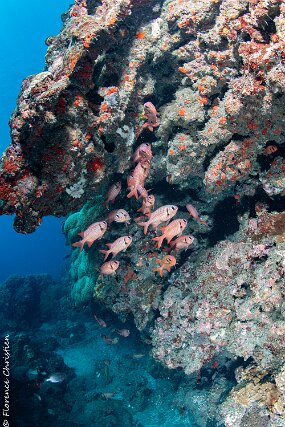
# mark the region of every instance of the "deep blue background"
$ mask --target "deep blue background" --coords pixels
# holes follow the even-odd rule
[[[15,107],[22,80],[29,75],[43,71],[45,65],[44,58],[47,48],[44,42],[48,36],[57,34],[62,27],[61,15],[74,2],[70,0],[12,0],[3,2],[1,6],[1,14],[2,18],[0,29],[1,50],[0,85],[0,154],[10,143],[8,121],[11,113]],[[49,273],[57,277],[61,270],[63,257],[69,252],[69,248],[65,246],[65,239],[61,232],[61,225],[63,220],[49,217],[44,218],[42,224],[36,232],[31,235],[22,235],[15,232],[12,227],[12,217],[2,216],[0,220],[0,283],[12,274]]]

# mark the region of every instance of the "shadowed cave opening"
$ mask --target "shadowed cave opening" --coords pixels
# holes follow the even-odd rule
[[[213,224],[212,231],[208,234],[209,240],[209,245],[214,246],[218,242],[227,238],[227,236],[231,235],[238,231],[239,227],[239,223],[237,219],[237,207],[236,200],[232,197],[228,197],[217,204],[212,214]]]

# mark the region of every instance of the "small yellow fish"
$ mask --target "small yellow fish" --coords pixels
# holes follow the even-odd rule
[[[163,277],[163,270],[166,269],[169,273],[171,269],[176,263],[176,259],[174,256],[170,255],[166,255],[162,260],[157,260],[155,261],[161,264],[160,267],[155,268],[151,269],[154,271],[158,271],[159,272],[161,277]]]

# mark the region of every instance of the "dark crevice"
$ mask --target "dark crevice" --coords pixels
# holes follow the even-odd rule
[[[157,139],[157,138],[154,133],[155,132],[150,132],[149,130],[145,129],[144,130],[139,136],[134,144],[133,149],[134,151],[140,144],[148,142],[151,143],[155,142]]]
[[[276,26],[274,21],[268,16],[268,20],[267,18],[263,23],[262,26],[263,27],[258,29],[260,33],[261,33],[265,43],[270,43],[270,38],[271,34],[276,34]]]
[[[87,10],[88,14],[90,15],[94,15],[98,6],[101,6],[102,2],[99,0],[96,1],[92,0],[86,0]]]
[[[114,74],[110,74],[103,77],[101,81],[101,84],[103,87],[118,86],[118,85],[120,81],[120,77],[119,73],[112,73]]]
[[[105,135],[101,135],[100,138],[104,145],[105,150],[109,153],[113,153],[116,147],[114,142],[112,141],[107,141],[107,137],[106,139]]]
[[[98,94],[98,93],[97,89],[93,88],[95,89],[90,90],[86,95],[87,100],[89,101],[93,104],[98,106],[103,102],[104,98]]]
[[[270,141],[267,141],[266,145],[262,153],[257,156],[257,161],[260,166],[261,171],[265,171],[269,170],[272,164],[272,163],[276,157],[280,157],[285,158],[285,143],[280,145],[278,144],[273,140],[268,140]]]
[[[239,223],[237,219],[237,207],[235,199],[230,196],[217,204],[214,210],[212,215],[213,223],[213,227],[209,235],[209,242],[210,246],[213,246],[220,241],[225,239],[239,230]]]

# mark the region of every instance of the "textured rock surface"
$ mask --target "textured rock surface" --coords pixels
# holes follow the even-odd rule
[[[199,257],[185,262],[178,272],[172,275],[171,285],[165,293],[162,303],[159,308],[160,316],[156,322],[156,327],[153,333],[154,354],[170,367],[182,366],[189,373],[199,369],[221,351],[225,350],[237,357],[241,357],[245,360],[251,358],[264,369],[278,368],[284,356],[284,314],[282,307],[285,292],[284,281],[284,242],[278,243],[280,235],[274,235],[276,229],[267,223],[276,223],[281,214],[271,214],[258,219],[256,230],[252,231],[247,225],[229,240],[221,242],[211,249],[203,251]],[[264,230],[260,235],[259,223],[262,228],[269,227],[266,235]]]
[[[16,214],[15,230],[25,233],[34,231],[44,215],[65,215],[78,210],[67,218],[64,229],[70,244],[95,220],[105,218],[106,212],[101,205],[102,197],[110,183],[120,180],[125,186],[127,176],[132,169],[131,157],[134,150],[141,142],[151,142],[154,156],[146,185],[156,197],[156,207],[174,202],[179,208],[179,217],[190,219],[184,207],[191,199],[207,225],[190,220],[187,231],[195,235],[195,243],[188,252],[177,255],[177,271],[162,279],[151,270],[166,253],[155,250],[151,232],[146,237],[134,222],[127,228],[121,224],[112,224],[102,242],[82,251],[73,250],[71,263],[72,295],[77,305],[85,305],[93,298],[119,315],[122,320],[131,314],[139,330],[152,339],[154,356],[170,368],[181,367],[188,373],[198,372],[215,358],[221,363],[226,354],[229,359],[239,361],[245,372],[251,372],[224,400],[222,417],[227,426],[284,426],[283,380],[285,311],[284,307],[285,233],[285,164],[284,115],[285,93],[285,6],[282,0],[201,0],[124,0],[79,1],[65,14],[63,31],[57,36],[47,38],[46,71],[24,80],[16,109],[11,118],[12,143],[1,158],[0,185],[1,214]],[[132,234],[133,243],[125,254],[118,256],[121,265],[115,277],[98,279],[98,269],[103,259],[97,251],[122,234]],[[144,127],[143,104],[149,100],[158,108],[161,124],[152,133]],[[114,207],[126,208],[133,219],[140,204],[126,198],[124,188]]]
[[[280,194],[284,189],[284,181],[276,183],[272,176],[274,172],[265,173],[260,162],[267,144],[274,142],[278,147],[277,155],[282,154],[284,116],[283,112],[285,80],[284,65],[284,4],[280,1],[171,1],[131,0],[103,1],[101,5],[91,0],[87,2],[77,1],[64,17],[64,26],[60,35],[47,38],[46,71],[27,78],[23,83],[17,107],[11,119],[12,144],[3,155],[0,182],[1,213],[16,214],[15,227],[18,232],[33,232],[45,214],[63,215],[79,207],[111,179],[115,173],[123,174],[128,169],[132,146],[141,130],[140,108],[145,100],[152,100],[161,112],[161,123],[154,146],[157,152],[157,172],[152,178],[157,182],[166,178],[169,183],[179,184],[180,189],[206,190],[205,200],[213,200],[213,193],[219,199],[235,194],[237,185],[239,195],[251,193],[261,186],[270,194]],[[283,155],[275,161],[274,174],[284,173]],[[140,138],[150,137],[145,130]]]

